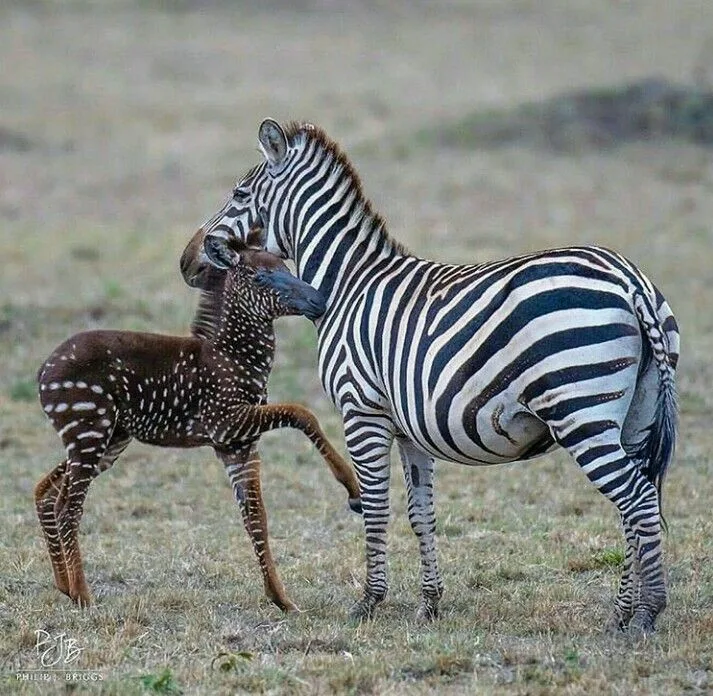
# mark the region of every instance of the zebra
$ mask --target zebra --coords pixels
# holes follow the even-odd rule
[[[548,250],[477,265],[445,264],[418,258],[389,235],[384,221],[364,195],[358,174],[342,149],[320,128],[305,122],[282,125],[268,118],[259,127],[258,140],[264,159],[238,181],[225,205],[198,230],[208,242],[243,237],[254,223],[267,229],[267,249],[295,262],[296,275],[318,289],[326,299],[326,312],[316,321],[320,378],[325,391],[342,414],[346,445],[360,481],[366,542],[366,579],[362,597],[351,610],[353,620],[369,619],[387,594],[386,537],[389,513],[390,449],[397,442],[407,488],[409,521],[420,545],[421,595],[416,616],[421,621],[436,619],[443,588],[436,555],[433,475],[435,458],[471,465],[488,465],[534,458],[561,446],[571,455],[597,489],[615,505],[621,518],[626,547],[621,580],[607,628],[640,636],[654,632],[656,618],[666,605],[666,585],[662,557],[661,487],[675,447],[677,412],[675,373],[679,355],[679,328],[662,294],[636,266],[616,252],[597,246],[577,246]],[[184,270],[184,277],[208,262],[204,252],[194,255]]]

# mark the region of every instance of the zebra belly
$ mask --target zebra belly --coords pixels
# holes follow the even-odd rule
[[[556,447],[548,427],[539,419],[529,412],[516,401],[508,402],[501,400],[494,404],[489,404],[477,412],[460,414],[463,419],[473,419],[478,432],[483,434],[480,443],[468,437],[464,428],[460,427],[452,429],[453,443],[446,442],[438,429],[435,409],[431,410],[425,421],[427,427],[425,431],[413,423],[397,422],[397,427],[425,452],[436,458],[468,465],[491,465],[533,458],[552,450]]]

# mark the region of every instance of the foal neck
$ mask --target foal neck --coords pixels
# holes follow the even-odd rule
[[[230,270],[228,273],[222,295],[220,313],[216,331],[212,341],[213,345],[223,353],[254,365],[270,365],[274,348],[274,334],[273,317],[263,315],[258,309],[259,300],[258,291],[241,277],[237,271]],[[269,358],[268,362],[264,362],[265,357]]]

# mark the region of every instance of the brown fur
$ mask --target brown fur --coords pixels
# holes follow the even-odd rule
[[[77,538],[83,505],[91,480],[113,465],[133,437],[149,444],[179,447],[211,446],[225,466],[263,574],[266,595],[283,610],[295,609],[278,577],[268,543],[267,524],[260,487],[260,461],[256,446],[262,432],[287,426],[301,429],[316,445],[336,479],[349,491],[351,508],[358,509],[359,487],[352,469],[331,446],[311,411],[297,404],[266,405],[266,388],[274,353],[273,318],[293,311],[283,304],[278,292],[251,282],[254,269],[285,269],[279,258],[261,250],[241,248],[241,264],[228,271],[204,270],[195,284],[203,289],[191,337],[175,337],[124,331],[93,331],[76,334],[55,349],[38,373],[40,402],[67,449],[67,458],[39,481],[35,490],[36,509],[45,536],[57,587],[80,605],[89,605],[90,599]]]

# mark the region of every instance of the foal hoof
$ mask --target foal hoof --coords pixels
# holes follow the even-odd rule
[[[70,597],[77,607],[81,609],[86,609],[90,607],[92,603],[91,594],[82,592],[74,596],[70,593]]]
[[[361,515],[363,511],[362,508],[361,498],[348,498],[348,505],[350,510],[355,513]]]
[[[268,598],[283,612],[288,613],[300,613],[301,611],[288,597],[284,596],[277,596],[268,594]]]

